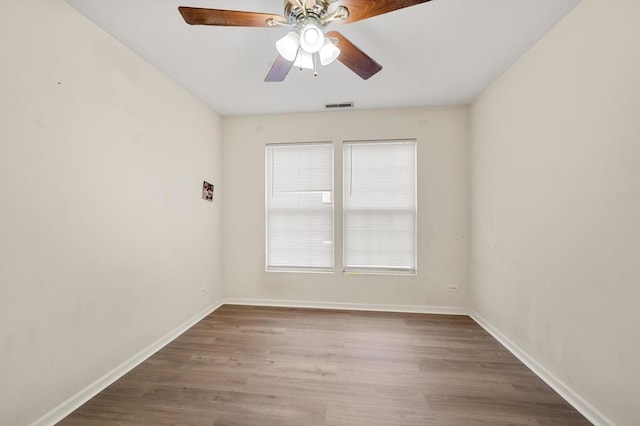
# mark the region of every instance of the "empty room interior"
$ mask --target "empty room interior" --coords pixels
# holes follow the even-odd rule
[[[100,0],[4,0],[0,17],[0,282],[0,425],[63,425],[92,404],[105,410],[68,424],[347,425],[640,424],[640,324],[636,310],[640,301],[640,3],[636,0],[437,0],[422,2],[383,1],[380,11],[359,0],[291,2],[279,0],[110,1]],[[284,256],[291,219],[276,220],[286,200],[315,199],[328,231],[309,252],[302,242]],[[177,6],[272,13],[271,29],[195,24]],[[319,22],[329,54],[342,47],[335,63],[303,65],[307,21]],[[367,224],[386,221],[362,212],[373,198],[383,200],[375,214],[409,201],[379,249]],[[295,65],[276,44],[296,32]],[[328,175],[321,189],[300,186],[301,179]],[[394,259],[366,262],[364,252],[385,252]],[[171,378],[189,369],[192,381],[171,387]],[[138,399],[157,417],[134,417]],[[398,183],[406,173],[412,185],[403,199]],[[374,193],[357,198],[360,182]],[[273,196],[279,186],[293,189],[280,198]],[[293,31],[279,19],[299,19]]]

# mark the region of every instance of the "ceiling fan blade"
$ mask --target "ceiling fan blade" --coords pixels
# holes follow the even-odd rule
[[[293,62],[288,61],[281,56],[279,54],[276,59],[264,80],[266,82],[280,82],[284,80],[289,72],[293,65]]]
[[[335,22],[344,24],[359,21],[404,8],[428,2],[429,0],[381,0],[377,1],[363,0],[338,0],[333,4],[346,7],[349,11],[349,18]]]
[[[366,54],[337,31],[331,31],[326,33],[327,37],[338,39],[338,48],[340,49],[340,53],[337,59],[363,79],[366,80],[381,70],[382,66]]]
[[[179,10],[186,23],[193,25],[233,26],[250,27],[272,27],[267,22],[269,18],[279,21],[286,20],[281,16],[273,14],[227,10],[198,8],[180,6]]]

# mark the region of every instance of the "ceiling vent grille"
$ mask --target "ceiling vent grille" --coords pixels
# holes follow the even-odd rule
[[[354,107],[354,103],[352,102],[342,102],[344,103],[340,103],[326,104],[325,107],[327,109],[335,109],[348,108],[352,108]]]

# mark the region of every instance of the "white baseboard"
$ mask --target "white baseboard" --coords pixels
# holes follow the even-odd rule
[[[139,352],[115,368],[111,371],[54,408],[36,420],[30,423],[29,426],[47,426],[54,425],[110,385],[123,376],[163,347],[175,339],[191,327],[216,310],[223,304],[222,301],[218,301],[203,310],[166,335],[161,338]]]
[[[516,357],[571,405],[591,422],[597,426],[610,426],[615,424],[604,416],[604,415],[556,377],[521,348],[501,333],[474,311],[470,311],[468,315],[488,332]]]
[[[324,302],[274,299],[227,298],[225,298],[222,303],[227,304],[262,306],[305,308],[326,309],[349,310],[412,313],[442,314],[459,315],[467,315],[467,308],[418,305],[393,305],[371,304],[333,302]]]

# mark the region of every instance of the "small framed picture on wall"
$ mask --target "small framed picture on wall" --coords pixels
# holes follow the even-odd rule
[[[214,189],[214,185],[203,180],[202,197],[204,200],[212,202],[213,200]]]

